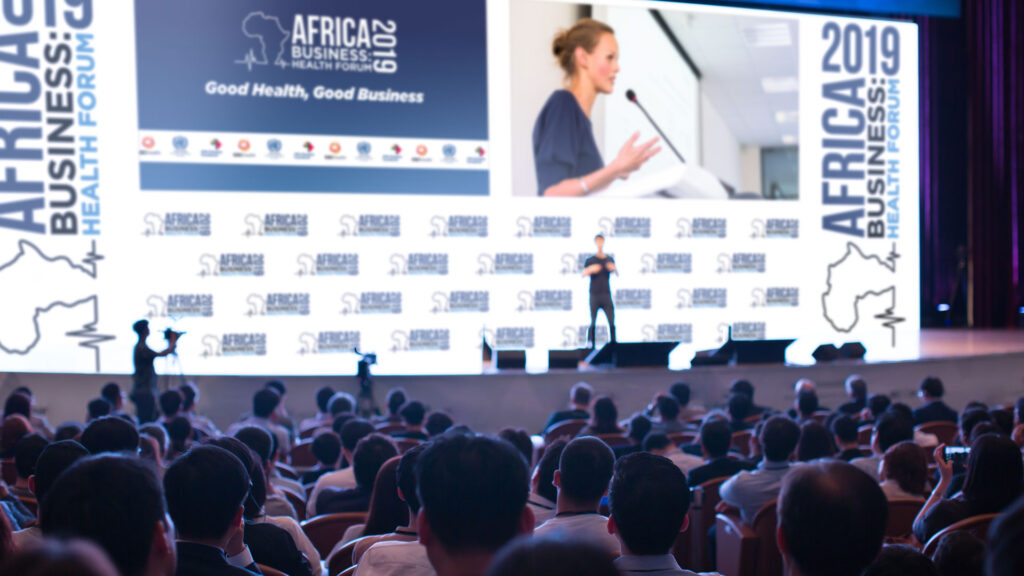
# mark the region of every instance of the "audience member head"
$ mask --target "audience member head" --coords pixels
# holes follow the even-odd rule
[[[822,424],[811,420],[802,424],[800,428],[800,436],[796,451],[798,461],[807,462],[821,458],[832,457],[835,453],[832,436],[828,429]]]
[[[987,410],[979,408],[965,409],[960,415],[959,419],[960,439],[962,444],[966,446],[971,444],[973,440],[971,434],[975,426],[982,422],[990,422],[991,418]]]
[[[914,421],[913,411],[908,404],[900,402],[896,402],[889,405],[886,411],[892,413],[896,414],[912,422]]]
[[[940,576],[935,566],[929,558],[909,545],[885,545],[871,564],[865,570],[861,576]]]
[[[776,462],[787,461],[794,452],[799,441],[800,429],[798,425],[790,419],[783,416],[773,416],[764,422],[759,438],[766,460]]]
[[[582,437],[571,440],[562,451],[559,461],[559,468],[555,473],[553,483],[558,489],[559,511],[568,510],[573,507],[597,510],[598,504],[608,489],[613,470],[615,458],[611,449],[601,440],[591,437]]]
[[[635,453],[623,457],[616,462],[609,497],[611,515],[609,530],[614,532],[622,542],[623,553],[635,555],[663,555],[669,553],[678,534],[685,529],[691,497],[685,476],[677,466],[665,457],[646,453]]]
[[[891,403],[891,401],[889,397],[883,394],[873,394],[869,396],[867,403],[867,407],[873,418],[877,419],[879,417],[887,410]]]
[[[35,464],[34,474],[31,480],[32,490],[41,507],[46,495],[59,475],[79,460],[89,456],[89,452],[84,446],[73,440],[60,440],[47,445],[39,456]]]
[[[921,496],[926,496],[928,471],[927,461],[924,449],[912,441],[904,440],[893,445],[885,451],[880,468],[880,474],[881,480],[889,480],[897,482],[901,490],[910,494]]]
[[[161,462],[166,457],[169,446],[169,440],[166,429],[162,426],[154,423],[148,423],[139,428],[140,437],[145,436],[151,437],[156,441]]]
[[[845,446],[856,446],[858,439],[858,427],[856,422],[851,416],[845,415],[841,415],[833,420],[831,426],[831,431],[835,438],[838,445]]]
[[[659,394],[656,400],[656,408],[662,422],[670,422],[678,419],[680,411],[679,405],[675,398],[669,395]]]
[[[46,492],[40,511],[40,527],[46,537],[79,537],[94,541],[106,552],[122,576],[170,576],[175,570],[175,549],[174,526],[167,516],[163,491],[155,472],[150,464],[138,459],[119,455],[106,454],[99,456],[80,459],[59,475]]]
[[[402,407],[407,401],[407,395],[404,389],[400,387],[396,387],[389,390],[386,398],[389,416],[399,416],[399,412]]]
[[[50,442],[46,438],[38,434],[33,433],[26,435],[19,439],[14,448],[14,462],[18,478],[21,480],[27,481],[31,475],[35,474],[35,469],[38,458]]]
[[[315,398],[318,411],[322,414],[329,414],[329,404],[334,394],[334,390],[329,386],[323,386],[316,391]]]
[[[1019,425],[1024,423],[1024,396],[1017,399],[1014,405],[1014,421],[1015,425]]]
[[[644,438],[650,431],[652,427],[652,422],[648,417],[642,414],[637,414],[631,418],[628,427],[628,435],[634,444],[642,444]]]
[[[250,490],[249,475],[241,461],[229,451],[213,445],[200,445],[192,448],[168,467],[163,480],[166,496],[168,511],[175,524],[179,539],[207,544],[223,549],[231,538],[242,529],[244,504]]]
[[[33,429],[28,419],[20,414],[12,414],[4,418],[2,426],[0,430],[0,454],[5,458],[10,458],[13,454],[14,447],[21,438],[33,432]]]
[[[593,394],[593,388],[585,382],[577,382],[570,390],[570,405],[583,410],[587,410],[589,406],[591,398]]]
[[[733,381],[730,386],[729,393],[732,394],[742,394],[747,396],[753,404],[754,398],[754,387],[749,381],[741,379]]]
[[[436,572],[441,576],[452,573],[455,567],[468,572],[483,573],[495,552],[518,534],[531,532],[534,521],[532,512],[526,505],[528,490],[527,469],[522,457],[514,447],[504,441],[487,437],[458,434],[446,434],[432,441],[421,454],[416,467],[417,487],[421,508],[418,518],[419,537]]]
[[[415,467],[420,455],[425,450],[426,444],[419,444],[411,448],[402,454],[396,470],[397,484],[400,498],[406,503],[412,515],[409,519],[414,522],[414,518],[420,508],[420,504],[416,490],[416,484]]]
[[[1010,409],[993,408],[988,411],[993,425],[996,427],[997,433],[1009,436],[1011,435],[1014,427],[1014,422],[1013,413]]]
[[[206,440],[204,444],[218,447],[229,452],[239,460],[246,472],[247,480],[250,484],[250,490],[243,504],[243,515],[246,519],[255,520],[263,516],[264,512],[263,508],[266,500],[266,486],[265,475],[258,456],[247,446],[236,438],[223,436]]]
[[[669,388],[669,394],[676,399],[681,408],[687,407],[690,401],[691,391],[689,384],[682,382],[676,382]]]
[[[414,400],[406,402],[400,410],[400,415],[407,426],[415,428],[422,426],[426,413],[426,408],[423,403]]]
[[[109,415],[113,411],[113,406],[104,398],[101,397],[90,400],[87,405],[87,422]]]
[[[971,439],[975,439],[985,434],[1001,434],[1001,432],[994,422],[990,421],[982,421],[974,426],[969,436]]]
[[[794,394],[798,395],[802,392],[816,392],[816,384],[812,380],[805,378],[800,378],[795,382],[794,387]]]
[[[106,452],[126,452],[136,456],[139,444],[139,436],[135,426],[123,419],[115,416],[105,416],[90,422],[82,433],[80,442],[94,455]]]
[[[123,405],[124,395],[120,385],[115,382],[109,382],[101,388],[101,397],[107,401],[116,410],[120,410]]]
[[[172,418],[178,414],[181,409],[184,400],[181,392],[177,389],[169,389],[159,395],[159,405],[162,413],[166,419]]]
[[[275,380],[270,380],[265,383],[265,388],[267,388],[275,390],[283,400],[287,393],[287,388],[285,384],[282,380],[274,379]]]
[[[966,403],[963,410],[977,409],[981,409],[987,411],[989,408],[987,404],[980,401],[974,400]]]
[[[6,574],[21,576],[120,576],[118,570],[105,552],[97,545],[87,540],[81,539],[60,540],[56,539],[45,539],[18,551],[4,566]]]
[[[612,429],[617,428],[618,413],[617,408],[612,398],[605,396],[600,396],[594,401],[592,416],[590,426],[600,429]]]
[[[28,394],[21,392],[14,392],[7,397],[4,409],[4,417],[10,416],[15,414],[24,416],[26,418],[31,418],[32,397]]]
[[[371,498],[362,536],[385,534],[394,532],[397,528],[407,525],[409,518],[409,510],[405,503],[398,497],[398,479],[397,470],[401,460],[399,456],[395,456],[382,463],[374,481]]]
[[[365,490],[372,490],[377,473],[385,462],[399,453],[390,438],[380,434],[373,433],[358,441],[353,454],[353,472],[358,488]]]
[[[340,434],[343,450],[350,456],[354,451],[358,442],[363,438],[375,432],[374,426],[369,421],[361,419],[351,419],[342,426]]]
[[[485,576],[618,576],[619,572],[607,550],[581,539],[568,538],[561,534],[554,534],[536,537],[522,536],[502,548],[487,571]]]
[[[169,440],[169,458],[173,458],[187,451],[190,447],[193,436],[193,429],[190,421],[185,416],[175,416],[165,423],[165,426]]]
[[[335,417],[340,414],[349,413],[353,413],[356,405],[355,399],[352,395],[345,392],[336,392],[328,404],[330,414]]]
[[[846,392],[849,397],[858,402],[866,402],[868,396],[867,389],[867,384],[863,377],[856,374],[848,376],[844,383],[844,387]]]
[[[988,531],[987,550],[985,562],[985,576],[1018,576],[1024,573],[1024,546],[1020,546],[1024,539],[1024,497],[1020,497],[1004,514],[994,520]]]
[[[314,436],[311,448],[313,455],[322,466],[330,468],[334,468],[338,463],[341,455],[341,439],[339,435],[332,431],[322,431]]]
[[[927,402],[940,400],[944,394],[944,387],[942,381],[936,377],[928,376],[920,383],[919,388],[918,395]]]
[[[956,530],[940,537],[932,559],[937,569],[938,576],[984,576],[984,569],[986,549],[985,542],[969,532],[961,530]]]
[[[454,425],[454,420],[447,413],[440,411],[435,411],[430,413],[426,420],[424,429],[431,438],[441,435]]]
[[[899,442],[913,440],[914,426],[913,421],[895,412],[886,412],[877,419],[872,436],[872,449],[879,455],[883,454],[892,446]]]
[[[257,391],[253,398],[253,415],[258,418],[270,419],[274,415],[281,400],[280,394],[273,388],[268,387]]]
[[[547,445],[532,475],[531,482],[533,490],[539,495],[551,502],[557,502],[557,489],[553,483],[554,474],[558,467],[562,452],[568,443],[567,439],[558,439]]]
[[[727,400],[727,411],[731,420],[735,422],[742,422],[750,415],[753,404],[750,398],[744,394],[740,393],[732,393]]]
[[[195,383],[191,381],[187,381],[177,388],[182,397],[181,412],[188,413],[194,410],[196,402],[198,402],[200,395],[199,390]]]
[[[499,431],[497,436],[501,439],[507,441],[517,448],[524,457],[528,467],[532,467],[533,453],[533,445],[529,434],[523,428],[516,428],[506,427]]]
[[[977,438],[971,446],[971,451],[968,457],[962,493],[972,515],[1000,512],[1021,495],[1021,487],[1024,480],[1024,466],[1022,462],[1020,450],[1012,440],[1004,436],[989,434]]]
[[[273,454],[274,439],[272,434],[264,428],[257,426],[245,426],[235,432],[234,437],[251,449],[259,459],[265,473],[270,464]]]
[[[845,462],[821,461],[797,467],[784,477],[778,501],[777,545],[791,574],[803,576],[858,576],[869,565],[879,552],[887,524],[888,504],[880,487],[868,474]]]
[[[642,447],[645,452],[663,455],[669,452],[674,446],[672,442],[666,434],[658,432],[651,432],[644,439]]]
[[[75,440],[84,430],[84,426],[82,424],[75,422],[66,422],[57,427],[53,438],[57,441],[64,440]]]
[[[710,460],[725,457],[727,454],[731,445],[731,439],[732,433],[727,422],[721,419],[706,419],[700,427],[699,436],[702,451],[706,459]]]
[[[802,390],[797,395],[795,401],[795,407],[801,419],[810,418],[818,409],[819,405],[818,396],[813,390]]]

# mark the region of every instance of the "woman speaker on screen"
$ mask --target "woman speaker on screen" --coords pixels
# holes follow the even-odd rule
[[[588,18],[559,33],[553,41],[553,53],[564,72],[566,88],[553,91],[537,118],[533,133],[533,148],[539,196],[582,196],[605,188],[617,179],[627,177],[660,150],[656,145],[658,137],[638,145],[639,132],[635,133],[626,141],[613,161],[605,165],[597,147],[590,118],[595,101],[599,94],[611,94],[618,69],[618,45],[611,26]]]

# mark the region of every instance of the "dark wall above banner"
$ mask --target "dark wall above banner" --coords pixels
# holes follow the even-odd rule
[[[794,9],[818,12],[831,12],[900,15],[919,15],[957,18],[961,16],[961,0],[739,0],[735,1],[721,0],[689,0],[685,1],[665,0],[674,3],[689,3],[777,9]]]

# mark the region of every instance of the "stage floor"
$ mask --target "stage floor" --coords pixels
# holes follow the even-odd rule
[[[1024,353],[1024,330],[979,330],[957,329],[927,329],[920,332],[920,359],[956,358],[1006,354]]]

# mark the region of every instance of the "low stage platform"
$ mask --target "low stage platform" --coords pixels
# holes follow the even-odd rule
[[[854,372],[865,377],[871,393],[886,393],[896,401],[917,406],[916,387],[925,376],[939,376],[945,383],[948,403],[958,410],[970,399],[1001,405],[1024,395],[1024,330],[921,330],[920,357],[894,362],[838,361],[808,366],[776,364],[701,367],[680,371],[655,368],[624,368],[581,371],[569,369],[551,370],[542,374],[529,374],[521,370],[501,370],[482,375],[428,376],[376,376],[375,395],[381,405],[389,387],[403,386],[413,398],[426,402],[431,408],[449,411],[457,421],[483,432],[494,432],[505,426],[522,426],[532,433],[540,432],[549,412],[565,405],[569,388],[581,379],[590,383],[598,394],[614,397],[622,418],[645,406],[655,393],[665,391],[672,382],[685,381],[692,386],[693,403],[709,407],[721,406],[731,381],[742,377],[756,385],[756,403],[782,409],[793,404],[792,384],[801,377],[816,381],[822,406],[834,407],[844,401],[843,380]],[[27,385],[35,392],[37,405],[54,425],[67,420],[83,420],[87,401],[98,396],[101,386],[112,379],[128,389],[130,380],[126,375],[4,374],[0,375],[0,394],[7,396],[16,386]],[[201,387],[199,409],[223,429],[251,407],[252,395],[268,377],[194,376],[190,377]],[[293,417],[301,419],[315,413],[314,390],[324,385],[357,394],[355,377],[283,377],[288,384],[287,406]]]

